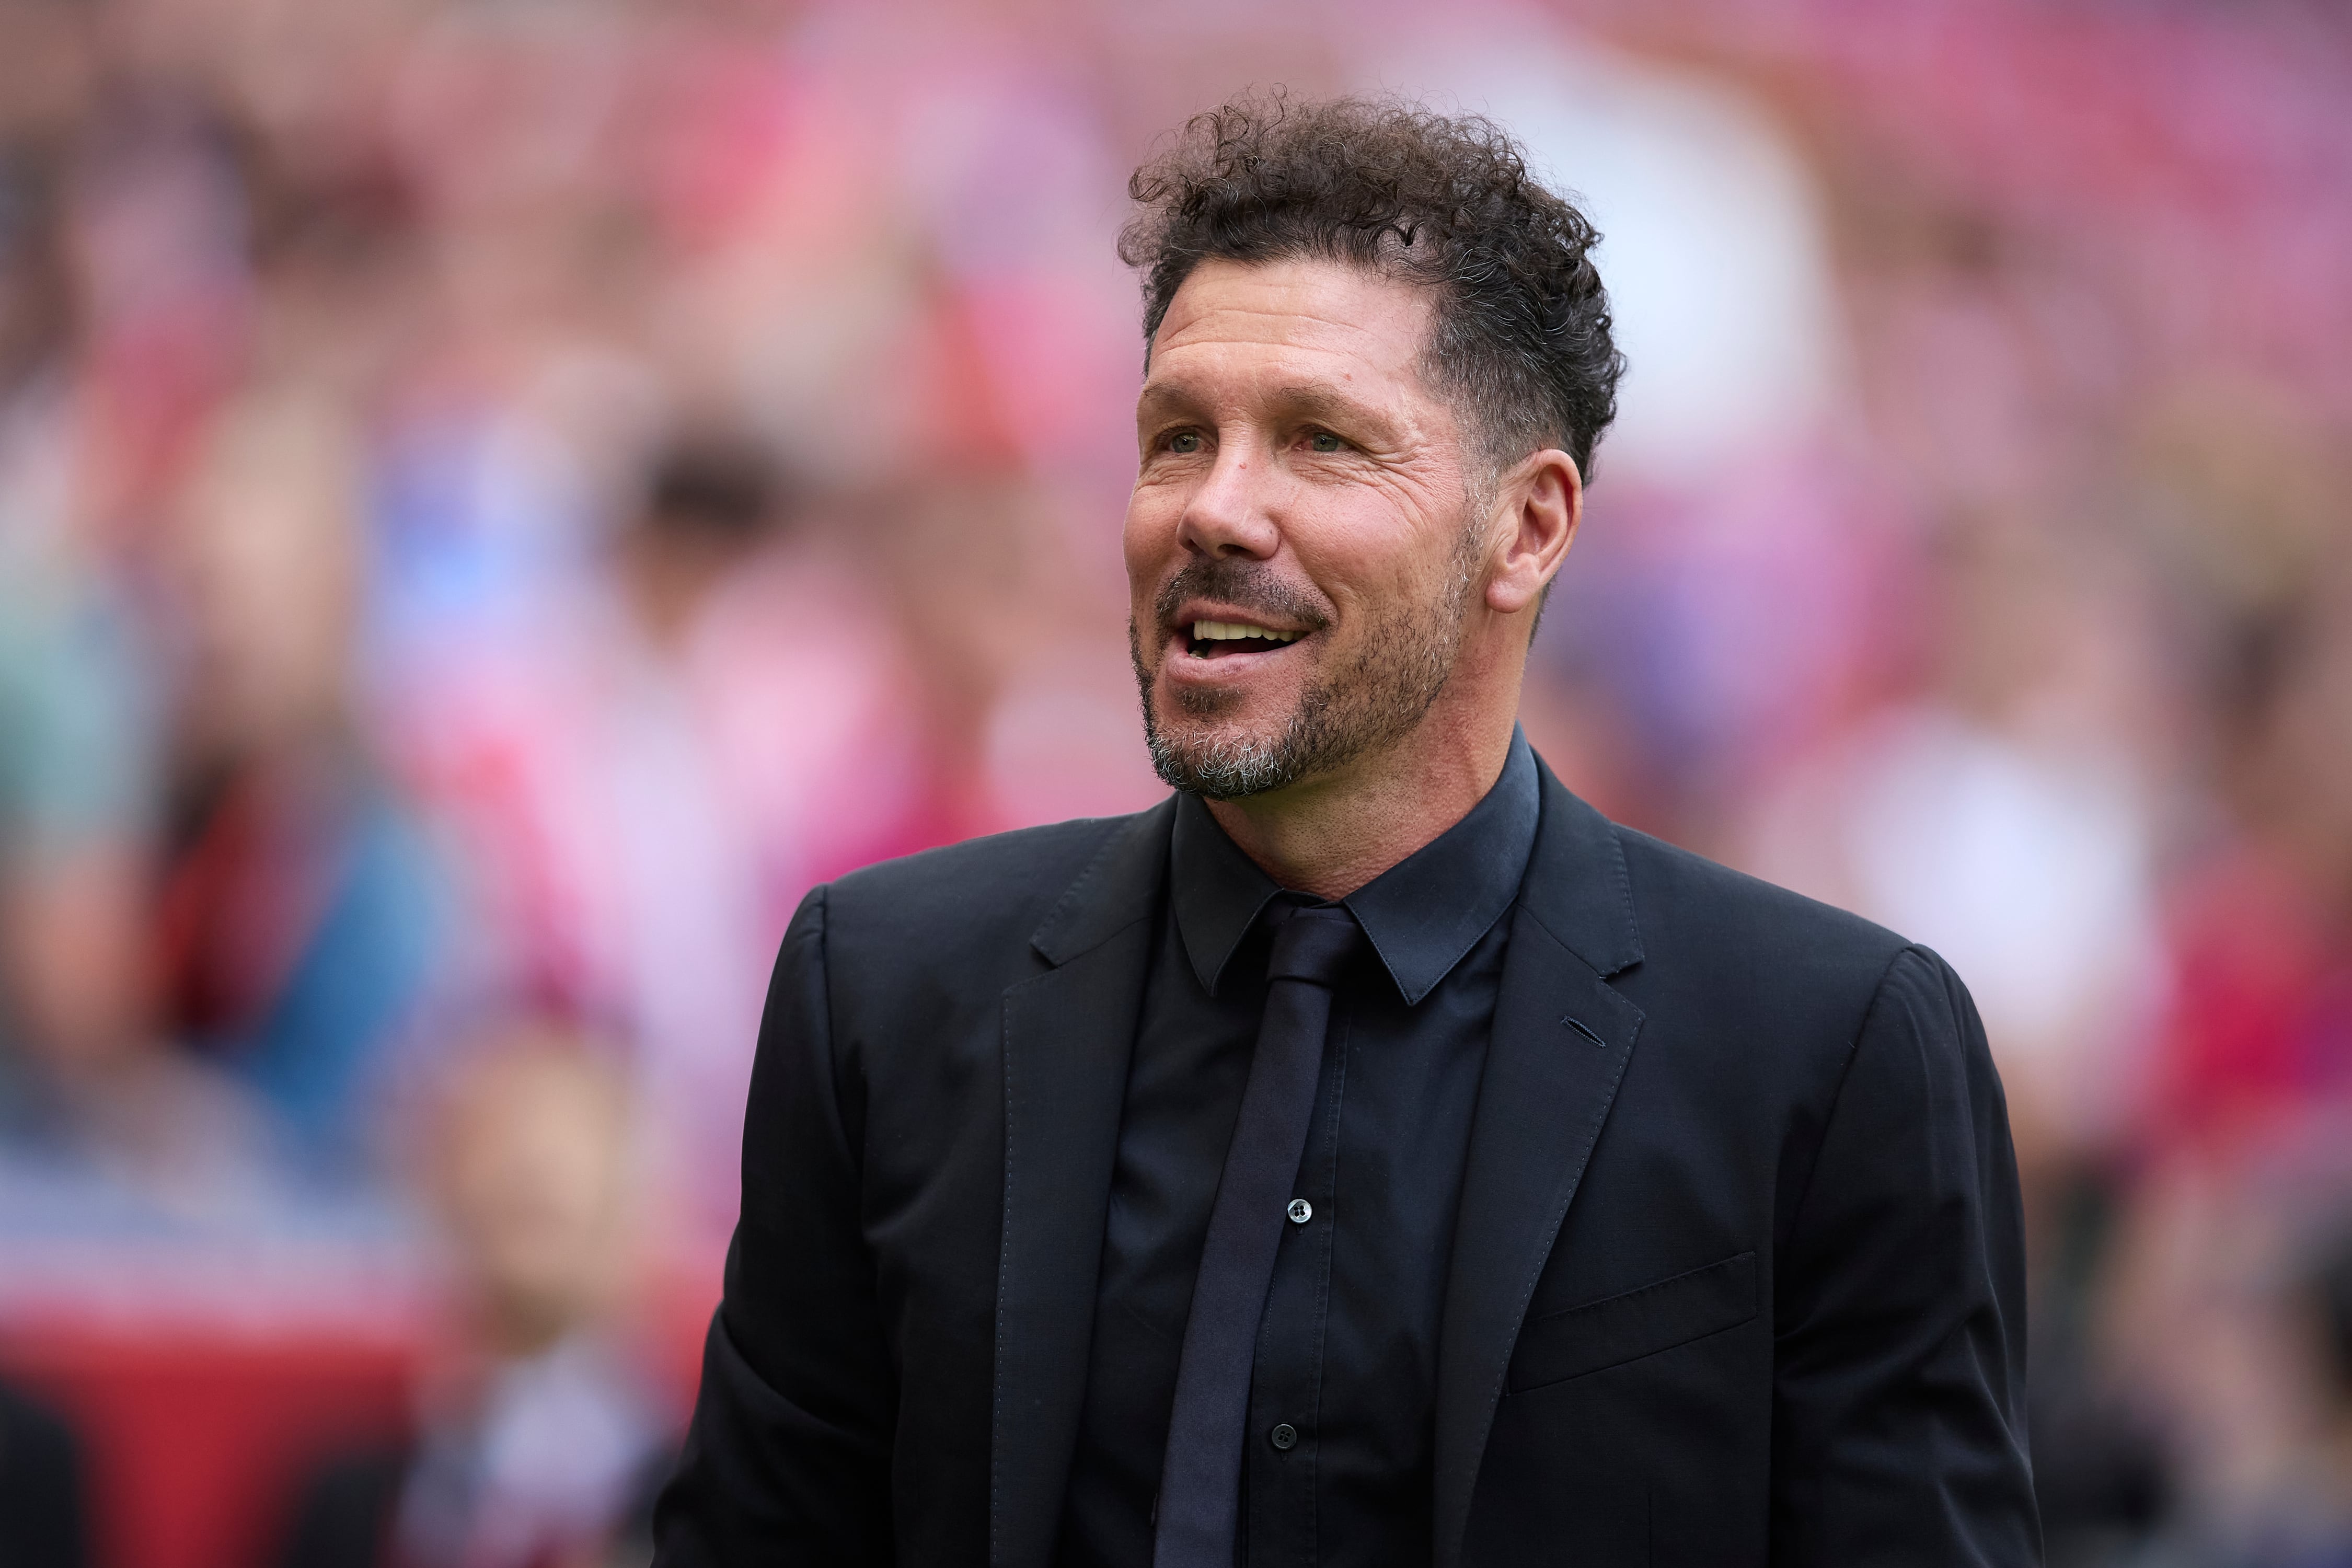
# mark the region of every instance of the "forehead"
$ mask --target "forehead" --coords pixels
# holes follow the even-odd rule
[[[1429,289],[1329,260],[1297,258],[1254,265],[1213,258],[1197,265],[1176,292],[1154,337],[1147,387],[1209,374],[1260,370],[1357,385],[1359,391],[1419,383],[1419,363],[1433,309]]]

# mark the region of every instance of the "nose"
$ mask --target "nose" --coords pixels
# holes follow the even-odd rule
[[[1270,508],[1266,487],[1274,468],[1239,440],[1224,441],[1213,467],[1187,501],[1180,525],[1179,541],[1187,551],[1212,558],[1241,556],[1263,560],[1274,556],[1279,544],[1279,530]]]

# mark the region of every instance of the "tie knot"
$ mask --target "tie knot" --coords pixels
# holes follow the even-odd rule
[[[1361,931],[1352,913],[1341,906],[1297,908],[1276,925],[1268,963],[1267,980],[1298,980],[1328,988],[1334,985],[1356,949]]]

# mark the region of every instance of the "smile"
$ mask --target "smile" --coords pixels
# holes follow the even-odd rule
[[[1248,623],[1202,619],[1192,622],[1186,640],[1189,656],[1197,659],[1212,659],[1234,654],[1267,652],[1297,640],[1304,633],[1295,630],[1281,630]]]

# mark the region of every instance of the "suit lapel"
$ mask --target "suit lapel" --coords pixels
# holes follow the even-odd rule
[[[1434,1472],[1435,1560],[1440,1568],[1459,1564],[1476,1477],[1523,1314],[1617,1093],[1644,1015],[1604,982],[1642,957],[1622,854],[1612,825],[1564,789],[1546,768],[1542,822],[1513,923],[1467,1156],[1439,1344]]]
[[[992,1459],[991,1562],[994,1568],[1044,1568],[1054,1544],[1085,1391],[1104,1226],[1131,1047],[1150,956],[1153,920],[1166,861],[1172,804],[1136,816],[1117,831],[1032,939],[1051,970],[1008,988],[1003,998],[1003,1062],[1006,1116],[1003,1230],[997,1297]]]

